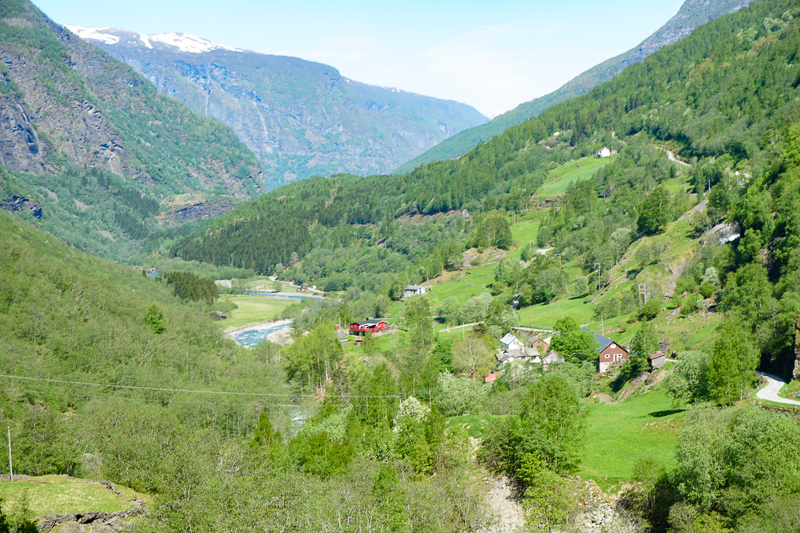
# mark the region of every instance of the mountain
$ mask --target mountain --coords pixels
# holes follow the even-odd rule
[[[668,146],[684,160],[699,160],[690,177],[695,192],[701,194],[724,178],[734,184],[744,181],[731,176],[758,173],[772,153],[782,151],[776,139],[788,118],[795,116],[799,77],[795,63],[800,47],[797,18],[778,0],[761,0],[747,8],[707,24],[682,41],[656,53],[583,96],[556,105],[533,118],[476,147],[460,159],[427,164],[406,175],[362,177],[340,175],[290,184],[237,207],[232,213],[211,221],[208,228],[176,243],[171,252],[183,258],[256,269],[261,274],[273,273],[276,264],[287,265],[293,251],[301,260],[317,248],[335,269],[346,263],[347,247],[372,248],[381,274],[401,264],[391,259],[393,251],[414,259],[445,250],[441,237],[463,230],[470,221],[499,209],[512,213],[531,208],[548,174],[560,165],[596,154],[605,145],[623,154],[599,174],[603,179],[578,190],[584,196],[574,209],[579,212],[598,200],[607,198],[597,210],[625,212],[634,217],[647,192],[674,176],[676,168],[652,143]],[[610,232],[601,225],[590,227],[583,220],[562,230],[566,232],[583,231],[582,240],[563,253],[575,255],[602,248]],[[439,235],[397,237],[397,224],[409,219],[421,223],[437,217],[447,221]],[[272,227],[293,238],[283,246],[269,243],[263,235]],[[355,277],[352,271],[339,271],[351,276],[349,283],[373,283],[368,276]],[[308,277],[317,280],[332,275],[326,266]],[[368,271],[373,263],[364,260],[352,268]],[[761,220],[763,203],[751,222]],[[587,211],[583,219],[596,216]]]
[[[241,201],[263,193],[264,174],[254,154],[222,123],[191,112],[185,105],[162,95],[136,71],[63,29],[26,0],[10,0],[0,4],[0,202],[7,210],[25,213],[64,240],[79,247],[116,258],[130,256],[146,237],[158,231],[159,221],[173,225],[184,219],[224,212]]]
[[[471,128],[449,138],[394,170],[395,174],[404,174],[423,164],[433,161],[453,159],[461,156],[479,144],[499,135],[509,128],[519,124],[540,113],[553,105],[587,93],[593,88],[611,79],[628,66],[640,62],[663,47],[683,39],[698,27],[723,15],[737,11],[750,4],[753,0],[686,0],[676,15],[657,31],[636,47],[620,55],[606,61],[581,74],[552,93],[522,104],[514,109],[496,117],[486,124]]]
[[[333,67],[292,57],[260,54],[217,44],[191,35],[175,33],[148,36],[121,30],[70,26],[71,31],[129,65],[148,79],[162,92],[183,102],[194,111],[219,120],[230,126],[244,143],[256,153],[268,175],[267,188],[273,188],[296,179],[343,172],[365,175],[387,172],[458,132],[486,122],[486,118],[470,106],[393,89],[371,86],[345,78]]]

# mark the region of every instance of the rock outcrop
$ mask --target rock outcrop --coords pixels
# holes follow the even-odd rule
[[[38,219],[42,219],[42,209],[40,204],[36,201],[18,195],[14,195],[8,200],[0,202],[0,209],[8,210],[12,212],[18,212],[27,210],[33,216]]]

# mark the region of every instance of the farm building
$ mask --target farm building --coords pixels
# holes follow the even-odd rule
[[[598,369],[600,373],[607,372],[611,364],[620,364],[628,359],[628,354],[627,350],[617,343],[610,339],[584,328],[583,331],[592,333],[599,345],[598,350]]]
[[[606,158],[611,156],[611,150],[604,146],[604,147],[599,150],[597,154],[598,159],[599,158]]]
[[[364,335],[368,332],[376,333],[380,331],[388,330],[389,326],[388,322],[376,319],[372,319],[368,320],[355,322],[350,325],[350,330],[353,335]]]
[[[546,366],[552,364],[559,364],[564,362],[564,358],[556,351],[551,349],[547,353],[542,359],[542,362],[546,368]]]
[[[406,298],[418,295],[426,294],[426,287],[417,285],[406,285],[404,292],[404,297]]]
[[[666,364],[666,354],[663,352],[656,352],[649,357],[650,363],[652,369],[660,368]]]
[[[547,353],[549,349],[549,345],[552,338],[553,337],[549,337],[543,340],[540,335],[534,335],[526,339],[526,343],[530,346],[537,349],[541,353]]]
[[[498,361],[498,365],[519,360],[524,360],[533,363],[541,363],[540,354],[536,348],[526,348],[518,349],[509,349],[504,351],[500,351],[495,355]]]

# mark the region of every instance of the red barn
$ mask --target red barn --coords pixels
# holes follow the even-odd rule
[[[599,346],[598,355],[598,369],[600,373],[607,372],[611,364],[620,364],[628,359],[628,354],[627,350],[617,343],[610,339],[584,328],[583,330],[593,334]]]
[[[370,320],[355,322],[350,325],[350,330],[352,334],[359,335],[364,335],[368,332],[376,333],[380,331],[388,330],[389,326],[388,322],[381,320],[374,319]]]

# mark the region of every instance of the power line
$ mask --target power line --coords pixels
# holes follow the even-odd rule
[[[129,385],[109,384],[40,378],[22,376],[4,375],[0,374],[0,378],[51,383],[85,386],[103,387],[132,390],[142,390],[160,392],[199,394],[227,395],[253,397],[306,398],[316,398],[318,395],[312,394],[270,393],[237,392],[227,391],[218,391],[164,388],[160,387],[149,387]],[[347,395],[348,398],[402,398],[407,395],[395,394],[397,395]],[[420,391],[420,393],[427,393],[439,389],[439,387]]]

